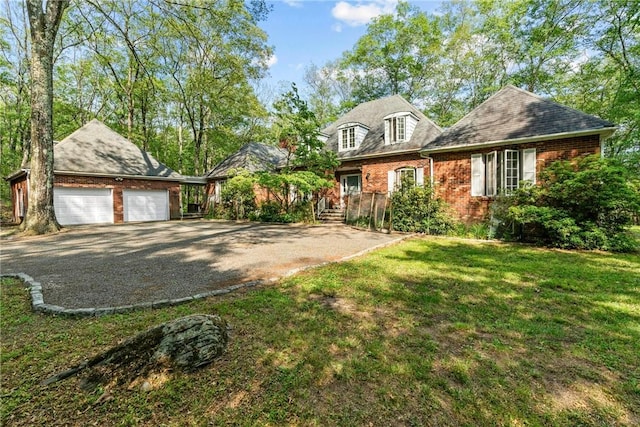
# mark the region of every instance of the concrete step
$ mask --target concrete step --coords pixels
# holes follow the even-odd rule
[[[344,210],[338,209],[326,209],[319,215],[319,219],[323,222],[344,222],[345,214]]]

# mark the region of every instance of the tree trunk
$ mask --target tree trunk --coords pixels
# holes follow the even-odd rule
[[[26,0],[29,18],[32,50],[31,59],[31,157],[28,208],[23,226],[24,231],[31,234],[42,234],[59,231],[59,225],[55,217],[53,202],[53,166],[54,162],[52,117],[53,113],[53,50],[57,32],[64,10],[68,5],[68,0],[50,0],[46,2],[46,13],[42,8],[44,3],[40,0]]]

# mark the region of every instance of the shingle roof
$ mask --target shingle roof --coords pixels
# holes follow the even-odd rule
[[[514,86],[508,85],[489,98],[451,127],[424,147],[425,151],[434,150],[441,150],[479,144],[516,139],[538,137],[548,135],[583,132],[592,130],[596,133],[604,129],[610,129],[615,126],[611,123],[602,119],[556,103]]]
[[[338,159],[347,160],[364,156],[398,152],[403,151],[417,151],[440,134],[442,130],[419,110],[399,95],[395,95],[360,104],[322,131],[329,136],[326,143],[328,148],[338,154]],[[419,119],[410,141],[404,143],[389,145],[384,145],[384,117],[397,112],[411,112]],[[340,152],[338,150],[338,127],[347,123],[359,123],[370,128],[358,149]]]
[[[54,146],[54,171],[58,173],[65,172],[99,174],[162,178],[180,180],[182,176],[158,161],[150,154],[144,151],[128,140],[98,120],[94,119],[71,134]]]
[[[281,148],[260,143],[251,142],[246,144],[212,168],[206,175],[207,178],[224,178],[229,176],[233,171],[242,169],[251,173],[274,170],[285,162],[287,154],[286,150]]]

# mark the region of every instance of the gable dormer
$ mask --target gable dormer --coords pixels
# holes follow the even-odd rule
[[[369,130],[370,129],[361,123],[353,122],[348,123],[344,123],[337,128],[338,132],[338,149],[341,153],[343,151],[354,150],[359,148],[366,135]]]
[[[409,141],[418,122],[418,119],[416,115],[408,111],[392,113],[384,117],[385,127],[385,133],[384,135],[385,145],[400,143]]]

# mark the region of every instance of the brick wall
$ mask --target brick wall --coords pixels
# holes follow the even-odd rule
[[[107,188],[113,189],[114,205],[114,223],[120,223],[124,222],[123,200],[123,189],[152,190],[169,190],[169,205],[170,219],[181,219],[180,190],[180,185],[176,182],[125,178],[121,181],[117,181],[113,178],[109,177],[97,177],[83,176],[61,175],[56,174],[54,180],[54,186],[61,187]]]
[[[487,217],[489,205],[493,201],[494,197],[471,197],[471,154],[486,153],[508,149],[519,149],[536,148],[536,176],[550,163],[557,160],[567,160],[582,156],[600,152],[600,142],[598,134],[587,136],[524,144],[512,145],[459,152],[433,154],[434,164],[434,178],[437,194],[449,204],[462,221],[469,222],[480,221]],[[425,168],[425,176],[429,172]]]
[[[341,162],[340,171],[335,173],[336,184],[331,192],[327,196],[331,206],[339,206],[340,202],[340,182],[341,176],[346,175],[361,174],[363,192],[387,193],[388,189],[388,171],[405,167],[418,168],[424,168],[425,179],[427,179],[429,172],[429,163],[428,159],[421,158],[419,153],[414,153],[385,157]]]

